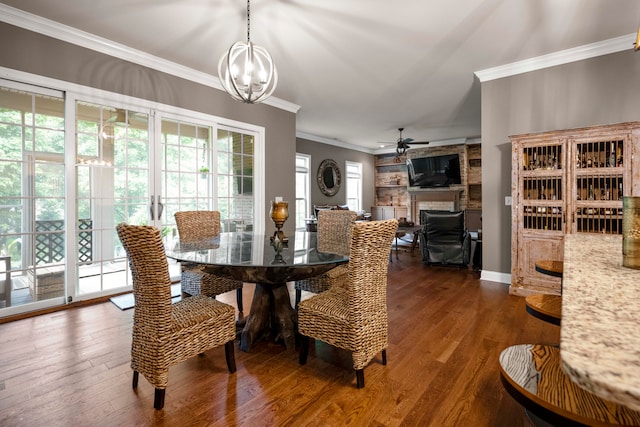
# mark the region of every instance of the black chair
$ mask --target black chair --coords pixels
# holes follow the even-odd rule
[[[450,211],[421,211],[421,220],[422,228],[419,232],[420,245],[423,263],[428,264],[450,264],[454,265],[467,266],[470,260],[471,242],[471,237],[465,227],[464,216],[464,211],[448,212]]]

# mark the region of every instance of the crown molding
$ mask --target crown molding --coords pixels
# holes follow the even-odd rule
[[[11,7],[0,3],[0,21],[31,31],[130,62],[223,91],[224,89],[217,76],[205,73],[155,56],[75,28]],[[261,103],[263,103],[296,114],[301,106],[275,97],[271,97]]]
[[[474,72],[480,82],[484,82],[556,66],[617,52],[623,51],[632,48],[636,39],[637,33],[630,34],[598,42],[532,58]]]
[[[299,131],[296,132],[296,137],[299,138],[315,142],[317,142],[334,146],[347,149],[363,152],[370,154],[374,154],[374,150],[360,146],[353,145],[336,139],[332,139],[320,136]]]

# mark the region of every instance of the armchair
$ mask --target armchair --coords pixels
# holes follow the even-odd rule
[[[419,232],[419,237],[423,263],[428,264],[452,264],[464,266],[468,264],[470,260],[471,242],[470,236],[464,225],[464,211],[451,212],[447,211],[421,211],[421,220],[422,228]]]

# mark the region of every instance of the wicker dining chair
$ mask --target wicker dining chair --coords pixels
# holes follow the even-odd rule
[[[162,409],[164,405],[165,391],[168,384],[168,372],[170,367],[217,346],[225,344],[225,353],[228,370],[232,373],[236,371],[234,348],[234,341],[236,336],[235,309],[231,306],[204,295],[194,296],[172,304],[170,275],[160,232],[156,227],[121,224],[116,227],[118,235],[127,253],[133,281],[133,290],[135,303],[134,312],[131,367],[133,371],[133,389],[137,388],[139,372],[155,387],[154,409]]]
[[[348,255],[352,229],[357,216],[356,212],[347,210],[319,210],[318,215],[317,236],[318,242],[317,247],[319,252],[323,252],[334,253],[342,255]],[[319,276],[295,281],[294,285],[295,291],[295,304],[296,310],[301,299],[301,292],[305,291],[317,294],[328,290],[332,285],[338,281],[343,280],[348,271],[346,264],[337,266],[337,267]]]
[[[205,273],[200,265],[182,262],[181,267],[181,290],[184,296],[203,294],[213,297],[236,289],[236,299],[239,312],[243,313],[243,300],[242,295],[243,281],[231,279]],[[221,230],[219,211],[203,211],[181,211],[174,214],[181,243],[217,237]]]
[[[351,239],[347,278],[333,286],[327,291],[300,302],[298,309],[298,329],[301,347],[299,363],[304,366],[308,357],[309,338],[320,340],[336,347],[351,351],[358,389],[364,387],[364,369],[377,353],[382,352],[382,363],[386,366],[386,350],[388,345],[387,294],[387,277],[388,259],[397,227],[397,220],[359,222],[354,225]]]

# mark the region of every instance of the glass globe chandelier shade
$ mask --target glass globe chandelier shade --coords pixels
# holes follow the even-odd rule
[[[266,49],[247,40],[247,43],[241,41],[234,43],[223,57],[219,60],[218,71],[220,80],[225,90],[235,99],[250,104],[261,102],[270,96],[276,88],[278,79],[277,70],[270,55]]]

